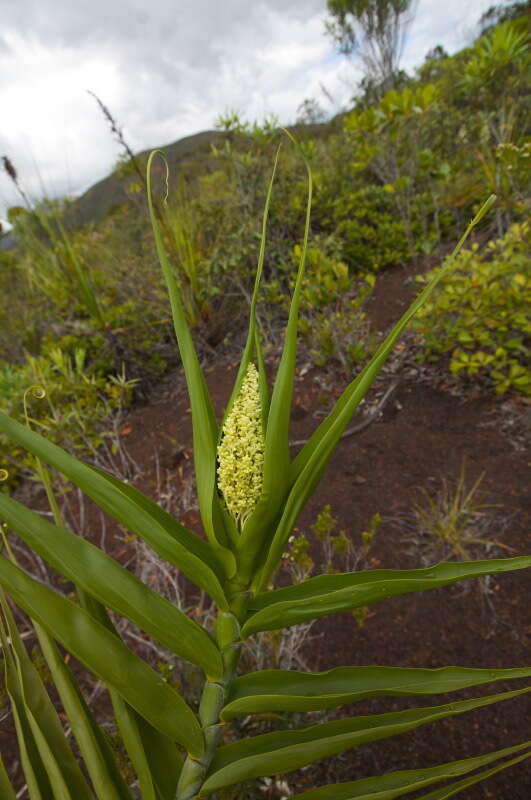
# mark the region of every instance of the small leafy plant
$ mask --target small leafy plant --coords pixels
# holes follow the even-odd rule
[[[124,374],[102,376],[88,361],[85,349],[76,345],[70,354],[60,347],[46,346],[39,357],[27,356],[25,364],[14,366],[0,362],[0,411],[20,419],[26,405],[34,426],[45,433],[50,440],[72,451],[94,453],[107,441],[114,438],[109,427],[110,414],[117,414],[129,401],[136,381],[127,379]],[[31,471],[31,460],[25,450],[12,440],[8,440],[0,434],[2,445],[0,467],[10,469],[14,479],[24,472]],[[36,387],[39,389],[36,397],[31,390]],[[41,387],[46,387],[44,393],[40,394]]]
[[[524,693],[527,688],[431,706],[343,719],[224,742],[225,727],[237,717],[282,711],[301,712],[324,710],[374,696],[430,695],[531,675],[531,669],[339,667],[323,674],[282,669],[237,674],[242,644],[257,633],[282,629],[342,611],[352,611],[400,594],[449,585],[462,580],[529,567],[531,557],[446,563],[420,570],[372,570],[321,575],[275,590],[272,583],[298,515],[315,488],[344,430],[408,322],[452,266],[449,261],[417,298],[294,459],[290,455],[288,434],[295,365],[298,315],[303,284],[311,204],[311,172],[304,239],[279,366],[270,394],[256,317],[272,178],[266,202],[256,280],[250,308],[249,330],[234,388],[221,423],[217,422],[155,215],[149,185],[152,154],[148,166],[148,194],[159,258],[168,287],[176,333],[190,396],[198,502],[207,540],[200,539],[134,487],[80,461],[25,426],[0,413],[0,431],[69,479],[112,517],[144,541],[212,598],[217,608],[216,632],[209,632],[89,542],[66,529],[56,514],[53,524],[6,495],[0,494],[0,516],[30,547],[76,586],[77,602],[72,602],[29,576],[8,557],[0,557],[1,640],[8,692],[16,724],[23,768],[31,798],[131,800],[132,791],[107,740],[85,702],[56,641],[103,681],[109,690],[122,742],[135,772],[142,800],[187,800],[216,797],[242,783],[288,772],[358,745],[398,734]],[[296,796],[304,800],[345,800],[375,795],[388,800],[451,778],[451,789],[424,795],[424,800],[449,795],[531,755],[531,743],[524,743],[453,763],[316,788]],[[124,644],[114,628],[108,609],[127,618],[177,656],[200,667],[205,675],[198,710]],[[6,595],[31,617],[87,771],[82,773],[58,717],[19,636]],[[16,798],[4,768],[0,765],[0,788],[4,798]],[[470,225],[470,230],[493,203],[489,200]]]
[[[477,380],[491,384],[498,395],[512,390],[531,396],[531,371],[529,367],[531,324],[528,313],[531,302],[531,277],[529,273],[528,255],[531,242],[531,226],[528,222],[513,225],[503,238],[491,241],[481,253],[476,245],[460,254],[454,270],[445,276],[438,291],[419,312],[415,326],[422,336],[423,358],[433,359],[449,353],[451,373],[468,381]],[[429,273],[421,281],[428,281],[434,274]]]
[[[406,540],[411,543],[411,554],[421,558],[421,563],[430,564],[442,560],[470,560],[482,552],[487,553],[493,549],[509,549],[502,543],[488,538],[489,529],[493,526],[495,515],[493,504],[485,503],[480,489],[484,474],[477,479],[470,488],[467,484],[466,472],[464,464],[457,480],[442,479],[440,488],[435,492],[430,492],[423,488],[419,489],[420,497],[413,505],[411,511],[399,519],[399,525],[406,528]]]

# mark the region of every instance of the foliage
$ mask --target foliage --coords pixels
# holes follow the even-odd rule
[[[382,187],[370,185],[335,197],[317,193],[316,204],[324,219],[334,229],[334,235],[342,240],[342,256],[351,271],[355,273],[363,273],[369,270],[374,271],[405,263],[410,256],[407,230],[403,223],[395,216],[392,195]]]
[[[170,298],[174,325],[190,396],[198,504],[207,540],[199,538],[132,486],[73,457],[30,428],[0,413],[0,431],[33,455],[51,504],[53,523],[0,493],[0,514],[8,526],[76,588],[78,604],[39,582],[18,566],[5,536],[6,557],[0,557],[0,635],[5,661],[6,687],[16,722],[26,780],[34,795],[87,800],[95,793],[102,800],[129,800],[133,795],[115,755],[83,699],[71,671],[57,648],[56,641],[103,681],[109,690],[124,747],[137,776],[140,795],[147,800],[186,800],[213,795],[247,781],[285,773],[364,742],[387,737],[524,693],[526,688],[439,705],[344,719],[222,742],[229,720],[251,714],[324,710],[372,696],[434,694],[530,674],[531,670],[419,669],[346,667],[319,674],[285,670],[264,670],[236,676],[242,642],[260,632],[277,631],[341,611],[354,611],[395,595],[449,585],[462,580],[531,566],[531,557],[487,561],[440,564],[427,570],[377,570],[324,574],[278,589],[269,589],[299,513],[314,490],[342,434],[405,327],[447,273],[451,264],[435,275],[294,459],[290,457],[288,431],[293,388],[298,320],[308,242],[312,186],[309,168],[309,193],[304,236],[280,362],[270,395],[257,320],[257,298],[265,260],[265,237],[273,178],[267,195],[256,278],[250,305],[249,329],[235,385],[222,422],[218,423],[190,333],[176,278],[169,261],[150,192],[148,196],[157,249]],[[65,528],[44,462],[60,472],[118,522],[140,538],[211,597],[217,608],[215,636],[99,549]],[[251,404],[263,429],[263,463],[259,494],[253,493],[243,519],[236,521],[217,486],[218,449],[228,420],[251,403],[246,385],[253,364],[258,376]],[[120,640],[107,609],[127,618],[177,656],[200,667],[205,676],[199,708],[196,712],[179,691],[137,656]],[[387,796],[390,776],[398,786],[420,788],[452,775],[455,789],[483,778],[482,772],[470,778],[469,771],[495,763],[497,770],[531,755],[529,743],[463,761],[411,772],[404,784],[400,772],[364,781],[364,789]],[[4,592],[31,618],[85,766],[82,771],[70,747],[59,718],[23,644]],[[316,522],[316,531],[334,548],[344,549],[346,537],[333,535],[334,520],[327,508]],[[359,797],[355,784],[311,789],[309,796]],[[3,766],[0,772],[4,794],[11,799],[13,792]],[[488,210],[490,200],[471,223],[470,230]],[[374,519],[365,545],[378,526]]]
[[[24,364],[16,369],[0,362],[0,410],[16,419],[23,419],[27,410],[34,425],[46,434],[49,439],[71,451],[93,452],[106,441],[114,448],[111,416],[128,404],[135,381],[126,379],[124,374],[103,376],[88,362],[86,350],[78,345],[71,354],[57,346],[50,346],[39,357],[29,356]],[[31,463],[23,449],[1,436],[2,454],[0,467],[9,471],[12,478],[19,479],[24,472],[31,471]]]
[[[512,23],[506,22],[496,27],[489,33],[479,38],[475,44],[471,57],[467,64],[464,80],[470,83],[481,95],[475,101],[480,102],[482,97],[496,89],[508,90],[517,88],[521,78],[529,66],[530,53],[529,48],[529,35],[523,31],[519,31]]]
[[[273,790],[273,783],[237,788],[241,782],[276,775],[368,740],[391,735],[517,694],[521,690],[426,708],[332,721],[307,715],[375,695],[433,694],[531,674],[529,670],[417,670],[341,667],[324,674],[306,673],[296,648],[316,618],[348,610],[363,624],[371,604],[405,591],[417,591],[529,565],[529,558],[455,562],[476,554],[474,541],[485,515],[475,489],[449,482],[417,508],[433,545],[422,552],[453,561],[420,571],[366,570],[366,558],[380,521],[376,515],[356,547],[325,505],[309,534],[294,530],[299,512],[317,484],[335,445],[412,311],[408,312],[370,361],[373,340],[362,308],[382,269],[400,265],[419,253],[433,253],[453,239],[486,191],[499,194],[494,222],[485,222],[484,236],[499,236],[482,251],[474,247],[426,278],[429,288],[415,304],[425,359],[447,354],[453,373],[497,390],[530,393],[527,252],[529,247],[528,204],[528,20],[523,16],[485,32],[473,45],[451,57],[437,47],[413,77],[392,70],[393,90],[373,61],[351,114],[318,126],[322,110],[311,100],[300,105],[300,120],[313,126],[303,134],[298,148],[316,172],[312,244],[295,245],[307,214],[304,162],[285,146],[277,156],[279,192],[270,196],[269,172],[279,135],[277,119],[250,123],[234,110],[221,115],[211,150],[181,158],[179,190],[151,209],[191,399],[199,502],[207,541],[196,537],[130,485],[69,456],[53,442],[79,454],[117,445],[107,415],[129,401],[136,378],[154,386],[178,358],[170,345],[171,324],[136,167],[127,153],[112,180],[128,183],[118,206],[95,226],[75,228],[71,202],[10,209],[19,243],[15,252],[0,251],[0,422],[6,470],[33,469],[51,486],[39,457],[82,489],[164,565],[180,570],[212,604],[207,615],[170,603],[160,586],[151,587],[68,529],[48,493],[54,524],[0,493],[0,516],[76,590],[74,603],[17,569],[7,538],[0,562],[0,583],[33,620],[42,651],[30,660],[2,594],[0,618],[5,686],[21,742],[21,763],[34,796],[131,800],[134,791],[147,800],[170,800],[222,793],[241,798]],[[265,443],[262,496],[239,530],[217,489],[217,445],[224,428],[214,417],[198,361],[241,330],[246,301],[251,301],[251,328],[227,414],[236,403],[250,362],[258,369]],[[528,742],[472,759],[310,790],[300,800],[398,796],[450,778],[452,793],[530,755]],[[293,462],[289,460],[287,436],[297,327],[314,363],[358,375]],[[101,679],[109,690],[118,727],[112,745],[93,718],[55,641]],[[122,616],[170,655],[153,670],[115,635],[114,613]],[[260,346],[287,322],[286,340],[271,398]],[[41,681],[52,674],[84,764],[80,771]],[[276,658],[275,670],[252,671],[252,658],[265,667],[264,648]],[[326,572],[315,577],[314,547],[323,547]],[[260,248],[261,299],[253,289],[256,250]],[[13,793],[0,759],[0,794],[12,800]],[[24,419],[24,397],[30,423],[45,439],[6,418]],[[347,3],[335,4],[357,37]],[[172,669],[180,658],[190,660],[189,668]],[[197,358],[186,323],[193,329],[199,353]],[[159,168],[156,186],[162,190],[165,175]],[[439,279],[439,293],[428,296]]]
[[[102,314],[92,284],[92,280],[80,249],[65,229],[63,221],[63,209],[59,203],[45,201],[38,206],[15,217],[15,234],[25,248],[25,270],[29,283],[48,296],[59,298],[61,303],[65,306],[73,303],[98,322],[102,323]]]
[[[437,293],[419,313],[415,326],[422,338],[423,357],[431,359],[449,354],[451,374],[470,380],[488,380],[499,394],[509,391],[517,391],[527,395],[531,394],[531,374],[529,360],[531,327],[528,311],[531,304],[531,280],[528,267],[529,250],[531,243],[531,226],[527,223],[513,225],[503,238],[489,242],[481,252],[477,244],[459,255],[455,270],[443,280]],[[427,281],[432,273],[420,280]]]
[[[419,500],[414,503],[410,512],[400,517],[399,524],[406,529],[406,540],[411,543],[411,555],[420,560],[424,564],[432,564],[442,560],[467,560],[487,554],[494,548],[504,549],[505,545],[487,538],[494,522],[493,504],[484,502],[480,487],[485,475],[481,475],[469,489],[467,485],[466,472],[464,464],[457,480],[443,479],[438,491],[429,491],[421,487]]]
[[[490,7],[482,16],[479,23],[483,30],[486,30],[493,26],[503,22],[528,17],[531,10],[531,4],[530,0],[517,0],[517,2],[513,2],[506,5],[495,5]]]
[[[391,197],[395,208],[403,223],[409,246],[412,250],[416,239],[418,248],[430,234],[430,227],[434,227],[433,234],[440,240],[441,184],[449,179],[449,167],[447,163],[441,163],[431,147],[431,136],[439,100],[439,91],[434,84],[426,83],[414,88],[407,87],[399,91],[388,91],[378,104],[370,106],[364,110],[354,111],[345,118],[345,130],[352,147],[353,166],[357,169],[372,172]]]
[[[350,278],[403,264],[415,255],[436,253],[457,235],[474,208],[475,199],[493,191],[499,197],[492,227],[499,237],[528,214],[529,157],[528,124],[529,26],[523,16],[486,30],[470,47],[450,57],[440,48],[433,49],[414,77],[396,73],[392,92],[366,74],[363,91],[350,114],[317,126],[322,111],[312,100],[300,105],[300,115],[311,127],[300,126],[301,147],[315,171],[314,233],[323,257],[347,266]],[[149,231],[137,168],[122,142],[125,162],[111,180],[107,192],[115,199],[118,180],[125,184],[117,207],[96,225],[74,228],[77,202],[45,203],[29,210],[19,206],[11,210],[19,245],[14,253],[0,253],[0,341],[2,357],[9,365],[23,364],[28,353],[37,358],[54,338],[67,353],[81,345],[102,376],[119,372],[124,363],[127,377],[141,379],[137,392],[142,392],[178,362],[171,346],[171,330]],[[186,315],[205,354],[237,337],[242,329],[244,303],[252,291],[252,275],[268,172],[279,132],[276,118],[250,122],[238,111],[228,110],[216,121],[221,132],[194,153],[184,152],[178,163],[180,178],[176,191],[171,190],[161,223],[165,245],[180,285]],[[267,290],[259,314],[268,323],[271,342],[285,317],[294,244],[306,211],[303,166],[285,147],[280,155],[279,193],[273,198],[264,273]],[[342,296],[314,309],[301,308],[313,360],[320,361],[337,349],[333,331],[346,329],[351,317],[364,338],[363,307],[352,307],[340,280],[334,281]],[[346,3],[336,4],[356,35],[360,30]],[[359,14],[373,15],[374,4],[355,4]],[[121,130],[107,108],[106,116],[116,136]],[[355,342],[346,362],[359,358]],[[314,315],[315,337],[308,325]],[[162,174],[155,176],[162,193]],[[377,4],[387,14],[390,4]]]

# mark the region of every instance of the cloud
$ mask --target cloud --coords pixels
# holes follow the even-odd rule
[[[331,40],[324,35],[325,0],[184,0],[153,0],[148,7],[144,0],[95,0],[73,3],[69,0],[21,0],[3,5],[0,38],[0,155],[9,155],[32,196],[76,193],[107,174],[121,152],[93,98],[85,90],[92,89],[112,111],[134,150],[160,145],[213,126],[215,118],[229,107],[239,110],[252,121],[274,112],[283,123],[293,122],[302,99],[314,96],[326,105],[321,85],[336,99],[330,114],[346,103],[360,74],[352,65],[335,55]],[[421,0],[417,19],[411,30],[403,61],[408,68],[421,61],[428,49],[439,42],[450,48],[460,46],[459,32],[476,21],[488,3],[478,0],[468,3],[464,16],[462,0],[446,0],[444,17],[438,0]],[[19,201],[7,177],[0,174],[0,218],[6,207]]]

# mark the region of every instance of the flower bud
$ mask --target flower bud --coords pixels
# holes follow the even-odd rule
[[[229,511],[241,527],[254,510],[261,494],[263,478],[264,440],[262,425],[258,372],[254,364],[249,363],[240,391],[227,418],[223,427],[222,436],[218,449],[218,487],[222,494]]]

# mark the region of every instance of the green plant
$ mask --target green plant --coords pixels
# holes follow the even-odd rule
[[[409,247],[413,252],[419,221],[427,229],[430,215],[434,216],[437,230],[440,201],[439,183],[448,177],[440,162],[430,150],[435,116],[438,108],[440,93],[436,85],[427,83],[397,91],[393,90],[386,93],[379,103],[349,114],[344,121],[345,133],[352,146],[353,166],[358,170],[366,170],[373,175],[389,195],[403,225]],[[424,198],[422,204],[415,206],[415,195],[428,193],[429,202]]]
[[[352,273],[374,271],[405,263],[410,255],[407,233],[403,222],[395,218],[392,196],[383,187],[369,185],[352,191],[347,189],[335,196],[333,186],[329,192],[325,186],[317,195],[317,204],[321,217],[327,228],[332,228],[335,236],[343,242],[342,257]]]
[[[368,554],[378,530],[381,520],[380,514],[376,513],[371,520],[368,529],[362,532],[360,545],[356,546],[351,538],[344,529],[337,531],[338,521],[331,513],[331,506],[327,503],[318,515],[311,527],[313,534],[320,543],[323,553],[324,572],[328,573],[349,572],[359,569],[360,565],[365,566]]]
[[[29,283],[48,296],[64,305],[73,304],[78,305],[99,324],[103,323],[102,313],[94,291],[86,262],[75,238],[68,233],[64,225],[63,216],[64,209],[57,202],[47,201],[16,217],[15,231],[25,250],[24,267]]]
[[[184,190],[182,186],[172,207],[166,206],[166,223],[171,235],[171,246],[177,258],[178,266],[178,276],[181,294],[188,322],[193,327],[197,327],[202,316],[206,316],[208,311],[207,294],[205,290],[204,261],[201,251],[200,244],[199,228],[193,206],[186,199]]]
[[[528,312],[531,302],[531,281],[528,268],[528,255],[531,242],[531,227],[528,223],[514,224],[503,238],[491,241],[481,252],[476,244],[459,255],[455,269],[443,279],[437,292],[420,312],[414,325],[420,334],[423,351],[422,358],[433,360],[443,354],[450,354],[450,373],[469,380],[487,381],[499,395],[511,390],[527,395],[531,395],[531,373],[528,364],[531,329]],[[428,282],[433,273],[420,278],[421,282]]]
[[[435,492],[420,488],[421,499],[413,504],[411,511],[400,518],[400,525],[404,525],[406,530],[406,540],[411,543],[411,554],[419,559],[425,564],[435,563],[440,560],[454,560],[465,561],[488,553],[492,548],[505,549],[505,544],[487,538],[488,532],[494,525],[493,505],[482,501],[480,488],[484,474],[475,481],[471,488],[467,487],[466,472],[464,464],[456,481],[443,479],[440,488]]]
[[[123,373],[104,376],[87,363],[86,351],[77,344],[70,353],[57,346],[48,346],[40,357],[28,356],[24,364],[15,366],[0,363],[0,410],[20,420],[28,408],[33,423],[39,430],[44,431],[50,440],[72,451],[96,453],[97,449],[108,442],[112,450],[116,448],[115,435],[109,422],[110,415],[118,413],[130,400],[136,381],[127,379]],[[0,435],[2,443],[2,467],[10,470],[12,477],[19,479],[30,465],[23,449]]]
[[[302,290],[311,201],[311,178],[304,240],[282,354],[270,397],[255,312],[264,258],[269,189],[247,339],[237,377],[221,426],[216,420],[153,208],[151,212],[159,256],[169,292],[176,332],[190,395],[198,502],[207,540],[198,538],[136,489],[105,472],[82,463],[29,428],[0,413],[0,431],[42,461],[62,473],[121,524],[142,539],[213,599],[218,609],[215,636],[173,606],[96,547],[66,529],[56,515],[54,524],[0,493],[0,516],[29,546],[76,586],[78,602],[72,602],[32,578],[9,558],[0,558],[0,583],[11,599],[31,616],[96,795],[102,800],[130,800],[132,795],[112,753],[55,644],[55,639],[108,686],[123,742],[135,770],[143,800],[187,800],[210,797],[239,783],[292,770],[366,741],[383,738],[522,694],[527,688],[439,705],[364,717],[352,717],[300,729],[261,734],[224,744],[221,739],[227,723],[238,716],[264,712],[320,710],[376,695],[433,694],[531,674],[531,669],[483,670],[449,667],[441,670],[347,667],[320,674],[272,670],[236,676],[242,642],[259,632],[277,630],[345,610],[352,610],[400,594],[448,585],[461,580],[528,567],[531,557],[460,563],[444,563],[425,570],[377,570],[316,576],[293,586],[269,590],[297,516],[316,486],[347,424],[410,319],[430,295],[451,264],[424,289],[293,461],[290,457],[288,431],[296,352],[297,320]],[[74,757],[57,716],[20,639],[9,605],[2,593],[0,634],[5,658],[6,684],[16,721],[24,770],[32,795],[87,800],[94,794]],[[304,799],[361,797],[368,790],[387,798],[454,776],[452,791],[531,755],[529,742],[462,762],[311,790]],[[198,711],[121,641],[106,609],[127,617],[176,655],[199,666],[206,675]],[[4,770],[0,769],[4,797],[15,797]],[[244,438],[248,441],[246,457],[234,464]],[[490,207],[489,201],[469,226],[469,231]],[[218,467],[225,494],[219,490]]]

